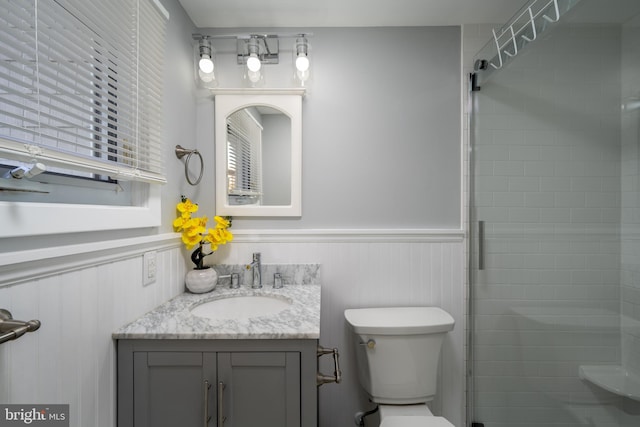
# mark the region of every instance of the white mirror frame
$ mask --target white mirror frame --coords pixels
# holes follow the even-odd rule
[[[214,92],[215,98],[215,119],[216,209],[216,214],[223,216],[249,216],[282,217],[301,216],[302,176],[302,96],[303,92],[295,90],[270,91],[248,90]],[[244,108],[258,105],[271,107],[281,111],[291,119],[291,197],[289,205],[232,205],[228,204],[227,187],[227,137],[226,120],[229,115]]]

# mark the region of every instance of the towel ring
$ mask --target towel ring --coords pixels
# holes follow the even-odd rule
[[[175,150],[176,158],[181,159],[186,155],[185,164],[185,177],[187,181],[190,185],[194,186],[199,184],[202,178],[204,170],[204,162],[202,156],[197,149],[186,149],[179,145],[176,145]],[[198,178],[193,182],[190,177],[188,172],[189,168],[188,167],[190,159],[193,154],[195,154],[199,157],[200,163],[200,172]]]

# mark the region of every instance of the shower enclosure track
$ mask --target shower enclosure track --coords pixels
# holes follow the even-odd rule
[[[553,24],[557,23],[563,15],[576,5],[581,0],[532,0],[499,29],[492,29],[492,38],[479,52],[474,59],[474,75],[474,88],[478,86],[481,80],[486,81],[493,71],[502,69],[509,60],[517,56],[526,45],[533,42]]]

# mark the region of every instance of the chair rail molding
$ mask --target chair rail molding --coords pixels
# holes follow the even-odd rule
[[[151,250],[166,250],[181,247],[180,235],[176,233],[167,233],[158,235],[96,242],[0,253],[0,287],[6,286],[43,278],[85,268],[140,256],[145,252]]]

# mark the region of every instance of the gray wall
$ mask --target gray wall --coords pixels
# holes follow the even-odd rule
[[[187,148],[196,148],[196,130],[197,117],[195,87],[193,64],[192,34],[195,30],[191,21],[179,4],[177,0],[162,0],[171,15],[166,40],[164,103],[165,125],[165,156],[167,179],[167,184],[162,187],[162,226],[160,231],[167,232],[173,231],[171,226],[172,220],[176,214],[175,204],[179,202],[180,195],[185,195],[194,198],[198,196],[198,188],[189,185],[184,176],[184,160],[177,159],[174,153],[175,146],[179,144]],[[193,173],[197,176],[199,163],[193,160],[195,167],[190,163]],[[213,172],[202,179],[213,180]]]
[[[385,28],[324,28],[304,29],[311,32],[313,81],[303,103],[303,218],[274,220],[234,218],[234,228],[461,228],[461,168],[460,29],[456,27]],[[219,87],[238,87],[242,68],[233,62],[235,42],[228,46],[216,41]],[[201,98],[199,117],[199,148],[208,155],[207,163],[213,163],[213,128],[210,122],[214,110],[208,99]],[[281,64],[264,66],[267,84],[290,85],[282,76],[290,77],[291,52],[286,43],[282,42]],[[229,33],[236,30],[201,30],[205,33]],[[212,203],[212,193],[202,203]]]

